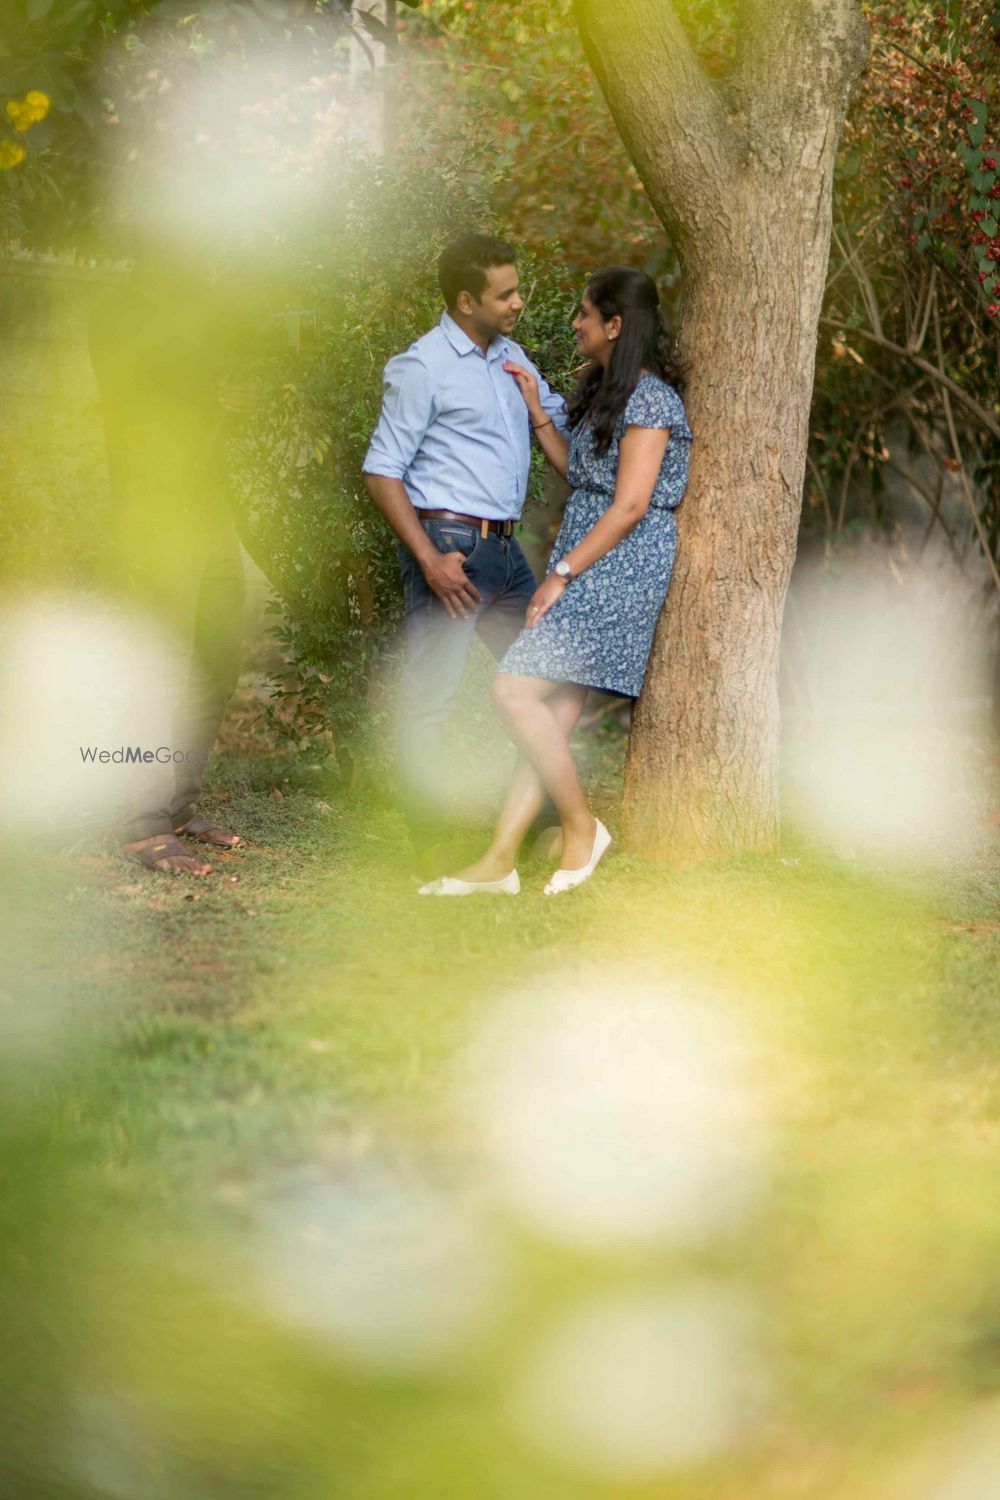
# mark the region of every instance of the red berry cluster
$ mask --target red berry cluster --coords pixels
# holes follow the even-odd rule
[[[981,206],[985,200],[1000,201],[1000,180],[996,179],[997,155],[987,147],[977,162],[971,154],[966,156],[967,171],[972,182],[975,206],[970,206],[969,217],[975,229],[971,236],[972,245],[978,253],[979,268],[977,272],[978,283],[991,298],[996,298],[1000,283],[990,279],[998,273],[983,265],[986,259],[996,267],[1000,261],[1000,236],[996,232],[997,211]],[[973,146],[980,145],[987,117],[988,99],[972,99],[960,112]],[[992,300],[988,307],[989,316],[996,318],[1000,309],[1000,304]]]

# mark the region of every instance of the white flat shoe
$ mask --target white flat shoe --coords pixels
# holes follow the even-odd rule
[[[560,869],[556,870],[544,888],[544,895],[553,895],[562,893],[572,889],[588,880],[594,872],[598,864],[612,842],[611,835],[600,820],[596,819],[596,827],[594,844],[590,860],[583,868],[572,870]]]
[[[444,876],[421,887],[416,894],[422,896],[466,896],[485,894],[518,895],[521,888],[518,874],[516,869],[499,881],[487,882],[468,882],[454,877]]]

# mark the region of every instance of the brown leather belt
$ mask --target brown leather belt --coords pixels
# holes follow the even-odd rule
[[[441,509],[420,509],[418,513],[420,520],[441,520],[457,522],[469,525],[479,530],[483,538],[490,534],[497,534],[507,538],[512,537],[516,523],[512,520],[499,521]]]

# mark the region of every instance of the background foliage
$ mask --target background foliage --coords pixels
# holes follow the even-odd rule
[[[595,264],[626,260],[658,276],[673,319],[683,312],[677,265],[581,53],[570,0],[491,6],[436,0],[398,7],[395,43],[361,7],[290,0],[177,6],[122,0],[17,0],[4,11],[2,90],[14,107],[34,88],[52,99],[51,111],[24,132],[7,125],[26,157],[0,174],[8,247],[128,256],[131,227],[105,192],[110,173],[140,186],[154,170],[189,176],[216,149],[209,107],[176,108],[178,98],[198,99],[199,78],[251,76],[256,92],[241,145],[280,189],[281,212],[200,250],[206,276],[238,276],[248,247],[258,260],[247,280],[247,312],[261,328],[253,374],[258,397],[232,450],[253,546],[276,586],[285,665],[277,712],[298,740],[334,740],[342,759],[355,755],[374,662],[396,617],[393,547],[359,487],[359,463],[378,409],[381,364],[428,328],[439,312],[432,263],[443,240],[474,225],[496,225],[525,247],[533,295],[522,333],[557,384],[572,381],[565,328],[572,290]],[[900,536],[910,548],[941,544],[978,580],[997,573],[1000,308],[997,147],[999,13],[993,0],[876,2],[867,5],[874,49],[841,143],[827,303],[820,338],[803,528],[834,554],[855,535]],[[716,0],[685,0],[679,8],[700,61],[725,90],[736,52],[736,6]],[[297,50],[299,78],[251,74],[251,59],[280,39]],[[378,162],[364,150],[373,107],[387,148]]]

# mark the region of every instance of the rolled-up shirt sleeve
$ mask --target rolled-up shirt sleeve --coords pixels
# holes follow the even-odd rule
[[[553,390],[532,361],[525,358],[524,363],[537,378],[540,401],[547,418],[551,418],[559,430],[565,435],[569,433],[567,407],[563,397]]]
[[[382,411],[362,466],[365,473],[404,480],[423,439],[435,416],[434,397],[429,373],[420,357],[410,350],[391,359],[385,367]]]

